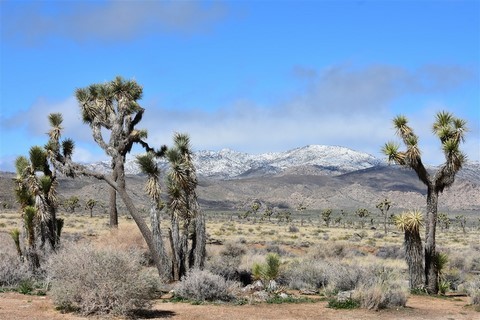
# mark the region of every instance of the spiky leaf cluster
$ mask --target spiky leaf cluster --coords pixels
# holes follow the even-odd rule
[[[160,191],[159,176],[160,172],[157,164],[155,160],[155,155],[152,153],[148,153],[144,155],[137,156],[136,161],[142,173],[147,174],[148,178],[145,186],[145,190],[147,194],[151,197],[154,202],[158,203],[160,200],[160,195],[161,189]]]
[[[404,231],[417,232],[419,229],[423,224],[423,215],[421,211],[417,210],[413,210],[411,211],[405,212],[399,215],[395,216],[395,221],[394,219],[395,224],[399,230]]]
[[[113,124],[111,116],[117,113],[123,113],[127,115],[131,115],[138,112],[143,111],[143,108],[135,101],[141,99],[143,90],[141,86],[134,81],[130,81],[126,80],[121,77],[116,77],[114,80],[106,83],[93,84],[85,88],[81,88],[76,90],[75,94],[81,108],[82,116],[84,122],[90,124],[94,122],[100,122],[104,126],[110,129]]]

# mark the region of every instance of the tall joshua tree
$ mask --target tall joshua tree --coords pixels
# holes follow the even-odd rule
[[[166,157],[170,164],[170,170],[167,177],[167,191],[168,199],[167,206],[171,219],[170,237],[172,250],[172,254],[173,274],[174,280],[179,280],[187,271],[190,267],[203,268],[205,257],[205,245],[206,241],[205,222],[205,218],[203,212],[199,209],[196,192],[197,181],[196,170],[193,164],[192,155],[189,136],[185,134],[175,134],[174,139],[174,147],[167,150]],[[192,239],[190,249],[187,243],[190,237]]]
[[[435,240],[438,200],[439,193],[442,193],[444,189],[452,185],[456,174],[459,171],[466,160],[466,156],[460,151],[460,145],[464,140],[464,136],[466,132],[466,121],[462,119],[456,118],[453,114],[443,111],[436,114],[436,118],[432,128],[434,134],[439,138],[445,158],[445,161],[434,174],[427,171],[421,159],[421,153],[418,144],[418,137],[409,125],[406,117],[401,115],[394,118],[393,123],[397,134],[402,140],[406,148],[406,151],[399,151],[399,145],[393,142],[387,142],[384,146],[382,150],[388,157],[389,161],[413,169],[416,173],[420,181],[424,183],[427,188],[427,206],[426,225],[425,248],[425,282],[427,291],[434,294],[438,292],[438,270],[435,264],[436,249]]]
[[[76,90],[76,97],[80,105],[84,122],[89,124],[95,141],[112,159],[111,165],[112,169],[111,179],[116,182],[120,173],[124,170],[116,168],[119,164],[119,160],[125,162],[125,157],[131,150],[134,143],[139,143],[141,139],[146,138],[147,134],[146,130],[137,130],[134,128],[142,118],[144,110],[138,103],[137,100],[141,99],[143,90],[135,81],[126,81],[120,77],[116,77],[113,81],[100,84],[94,84],[87,87]],[[109,196],[110,216],[110,227],[118,227],[118,216],[116,202],[117,191],[111,187]],[[111,132],[108,142],[103,139],[102,128],[106,129]]]
[[[118,76],[113,81],[102,84],[95,84],[76,91],[76,95],[81,111],[84,122],[90,126],[94,140],[112,160],[113,175],[107,175],[89,170],[84,166],[74,163],[71,158],[63,156],[59,153],[55,153],[55,165],[66,175],[73,178],[79,175],[90,176],[105,181],[119,195],[140,231],[148,247],[160,276],[163,275],[162,261],[153,239],[152,232],[148,227],[139,211],[135,206],[126,188],[125,170],[124,166],[126,155],[135,143],[139,143],[149,152],[160,153],[149,147],[142,139],[146,138],[148,132],[134,128],[142,119],[144,110],[136,101],[141,98],[143,89],[134,81],[127,81]],[[108,142],[104,137],[108,137]]]
[[[196,192],[197,181],[196,170],[193,164],[189,137],[185,134],[175,134],[173,148],[163,149],[155,155],[151,152],[136,158],[142,172],[148,176],[145,188],[146,193],[150,196],[151,200],[150,216],[153,239],[162,262],[164,279],[172,280],[179,280],[191,268],[204,268],[206,238],[205,229],[205,220],[203,212],[199,209]],[[159,155],[166,157],[170,165],[166,180],[167,190],[167,204],[163,203],[160,197],[159,170],[154,158]],[[171,256],[167,256],[160,226],[161,222],[160,214],[163,209],[167,211],[170,221],[169,239]]]
[[[416,290],[423,289],[425,284],[424,281],[424,272],[423,249],[419,229],[423,222],[423,217],[420,211],[416,210],[404,213],[395,217],[395,224],[397,228],[404,232],[404,242],[406,257],[409,273],[410,290]]]

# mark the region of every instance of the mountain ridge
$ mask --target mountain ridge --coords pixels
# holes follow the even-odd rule
[[[280,174],[291,168],[305,166],[316,166],[322,169],[324,175],[336,175],[384,164],[384,162],[367,153],[362,152],[339,146],[309,145],[281,152],[273,152],[257,154],[244,153],[228,149],[223,149],[219,151],[202,150],[194,152],[193,159],[198,175],[203,177],[219,179],[245,178],[249,176],[270,175]],[[110,161],[102,161],[86,165],[91,169],[105,173],[110,171]],[[139,174],[140,170],[133,159],[127,159],[125,169],[127,174]],[[163,169],[167,168],[166,160],[159,160],[159,166]]]

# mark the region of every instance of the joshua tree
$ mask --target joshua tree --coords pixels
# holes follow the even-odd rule
[[[116,168],[122,160],[124,165],[126,155],[130,152],[134,143],[141,143],[141,139],[146,138],[147,134],[146,130],[138,130],[134,127],[139,123],[142,118],[144,110],[137,102],[141,98],[143,90],[135,81],[126,81],[120,77],[116,77],[113,81],[100,84],[94,84],[84,88],[76,90],[76,97],[80,105],[84,122],[89,124],[92,130],[93,137],[96,142],[112,159],[111,165],[112,169],[111,180],[115,182],[119,178],[119,174],[124,173],[123,164],[121,169]],[[110,227],[118,227],[118,216],[116,202],[117,191],[111,187],[109,200],[110,210]],[[111,132],[108,143],[104,140],[102,128]]]
[[[456,217],[455,215],[455,219],[459,224],[462,229],[464,235],[465,233],[466,235],[466,217],[463,215],[457,215]]]
[[[421,211],[412,211],[403,213],[395,217],[395,223],[398,229],[404,232],[404,242],[406,257],[409,273],[410,290],[419,290],[424,288],[424,272],[423,249],[419,229],[423,221],[423,217]]]
[[[324,221],[327,228],[329,227],[331,219],[332,209],[325,209],[321,212],[322,220]]]
[[[15,179],[15,194],[22,211],[22,218],[25,232],[26,242],[25,255],[33,272],[40,266],[37,250],[37,237],[40,237],[40,249],[46,250],[45,243],[49,244],[49,249],[55,251],[59,244],[61,229],[63,226],[63,219],[58,219],[56,215],[58,204],[56,189],[57,185],[56,169],[53,164],[55,154],[65,158],[70,157],[74,147],[73,143],[70,139],[66,139],[60,145],[59,138],[62,120],[60,115],[54,114],[48,117],[51,127],[48,133],[49,137],[49,141],[44,147],[32,146],[29,152],[29,157],[20,156],[16,159],[15,164],[17,174]],[[14,240],[16,244],[19,254],[21,250],[19,243],[19,235],[15,234]]]
[[[432,128],[433,132],[440,140],[445,158],[445,163],[433,174],[427,171],[421,159],[421,154],[418,143],[418,137],[409,125],[406,117],[401,115],[394,118],[393,121],[396,132],[403,141],[407,151],[399,151],[399,145],[393,142],[389,142],[385,144],[382,150],[388,157],[389,161],[413,169],[416,173],[418,177],[427,187],[427,206],[426,225],[425,248],[425,274],[426,288],[429,293],[438,293],[438,271],[433,260],[436,254],[435,236],[437,216],[438,196],[446,188],[453,184],[456,173],[459,171],[466,160],[466,156],[459,150],[460,144],[464,141],[464,137],[466,130],[466,121],[455,117],[449,112],[442,111],[437,113],[435,122]]]
[[[69,212],[74,213],[76,208],[80,207],[79,203],[80,199],[76,196],[72,196],[70,197],[64,201],[63,205],[65,209]]]
[[[206,252],[205,246],[206,242],[205,219],[203,212],[199,209],[196,192],[197,180],[196,171],[192,159],[192,154],[189,137],[185,134],[175,134],[174,139],[174,147],[166,150],[166,157],[170,164],[170,170],[167,176],[167,191],[168,199],[167,206],[171,219],[171,224],[170,235],[172,254],[174,280],[179,280],[187,271],[190,267],[203,268]],[[192,241],[190,250],[188,247],[188,240],[191,236]]]
[[[359,217],[360,219],[361,227],[363,230],[364,226],[364,218],[368,217],[370,214],[370,213],[367,209],[363,208],[360,208],[355,211],[355,212]]]
[[[376,207],[377,208],[380,210],[382,215],[384,219],[384,233],[386,236],[387,232],[387,224],[388,212],[390,208],[391,204],[391,203],[386,197],[385,199],[377,204]]]
[[[93,209],[97,204],[98,202],[95,200],[90,198],[89,201],[88,199],[85,205],[85,209],[89,209],[90,213],[90,216],[92,219],[93,215]]]
[[[104,84],[95,84],[76,91],[76,96],[81,110],[83,121],[90,126],[94,140],[112,160],[113,172],[110,176],[93,171],[73,162],[70,156],[63,155],[58,152],[54,152],[55,165],[65,174],[70,177],[81,175],[93,177],[107,182],[115,191],[119,195],[139,229],[148,246],[148,247],[160,276],[163,272],[161,261],[153,239],[151,231],[143,219],[140,212],[135,206],[126,189],[125,172],[124,164],[126,155],[131,149],[134,143],[140,143],[148,152],[156,152],[141,139],[147,137],[147,131],[134,128],[142,119],[144,110],[136,101],[142,96],[142,88],[134,81],[125,81],[120,76],[112,81]],[[104,135],[109,138],[106,142]],[[59,131],[57,139],[61,136]]]
[[[442,213],[438,213],[437,217],[437,221],[440,225],[442,231],[447,230],[449,229],[450,225],[450,218],[446,215],[448,214]]]

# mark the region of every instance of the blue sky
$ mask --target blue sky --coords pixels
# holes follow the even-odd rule
[[[226,148],[253,153],[282,151],[311,144],[340,145],[382,157],[379,150],[385,141],[395,139],[391,120],[397,113],[406,115],[419,136],[425,162],[438,165],[443,159],[439,144],[431,132],[434,114],[442,109],[468,120],[469,132],[463,148],[471,161],[480,161],[480,1],[173,1],[169,2],[141,1],[0,1],[1,18],[0,95],[0,170],[13,170],[13,161],[19,155],[25,155],[32,145],[46,143],[47,113],[63,112],[65,135],[76,140],[75,160],[87,162],[106,159],[101,150],[93,143],[88,126],[82,124],[78,107],[73,95],[75,89],[94,83],[109,81],[118,75],[135,80],[145,88],[140,104],[147,110],[140,127],[148,129],[150,144],[170,144],[173,132],[188,132],[195,150],[218,150]]]

